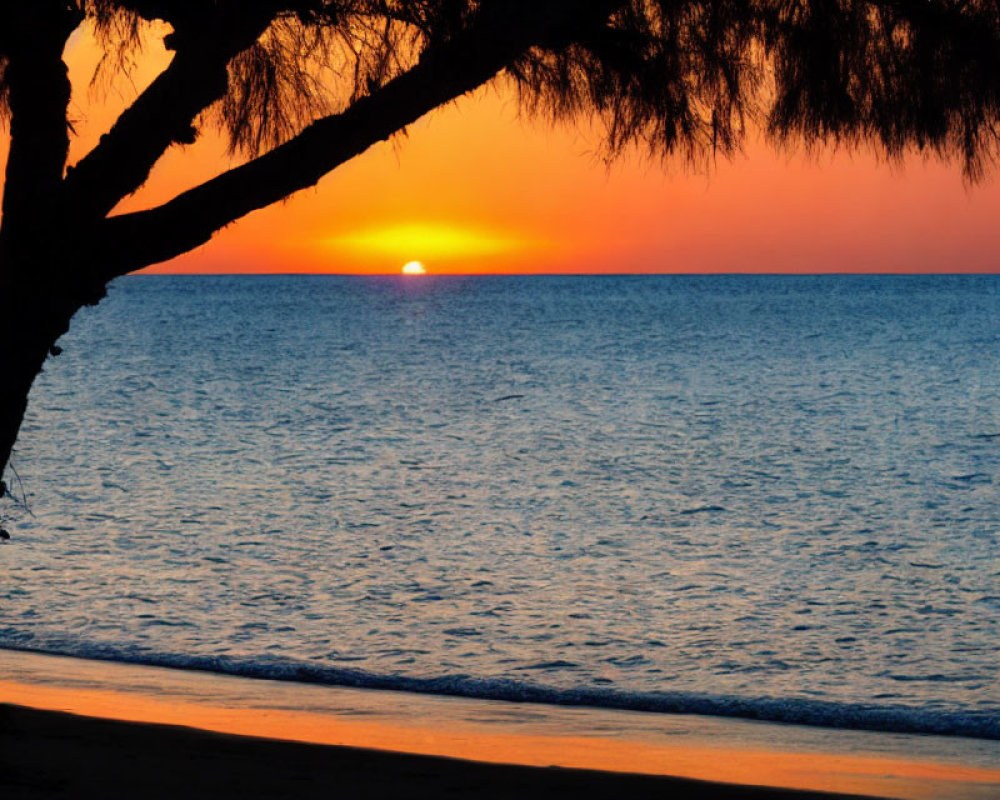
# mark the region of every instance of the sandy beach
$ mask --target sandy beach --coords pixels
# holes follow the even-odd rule
[[[341,747],[314,745],[213,733],[175,726],[127,723],[5,705],[0,708],[0,792],[5,798],[106,797],[166,798],[237,797],[246,798],[327,796],[332,792],[359,798],[403,797],[552,798],[602,797],[715,798],[746,800],[771,797],[803,800],[835,796],[821,793],[735,786],[672,778],[570,769],[514,766]]]
[[[993,800],[999,793],[998,743],[985,740],[835,730],[689,715],[659,714],[459,698],[247,678],[210,673],[0,650],[0,797],[104,797],[309,797],[337,790],[354,797],[573,797],[763,798],[877,797],[907,800]]]

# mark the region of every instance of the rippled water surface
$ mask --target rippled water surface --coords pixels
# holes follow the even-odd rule
[[[135,277],[118,281],[102,306],[82,313],[36,386],[15,462],[35,516],[6,509],[15,539],[0,550],[0,646],[244,670],[302,667],[319,680],[438,680],[431,687],[477,686],[486,693],[529,687],[619,702],[663,694],[823,705],[847,713],[874,706],[1000,725],[1000,278],[703,277],[400,279],[305,277]]]

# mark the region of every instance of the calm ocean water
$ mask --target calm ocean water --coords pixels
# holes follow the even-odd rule
[[[15,462],[34,516],[4,508],[15,538],[0,550],[0,647],[212,669],[243,674],[498,697],[748,716],[840,726],[1000,735],[1000,277],[595,277],[535,278],[133,277],[116,282],[106,302],[81,314],[36,386]]]

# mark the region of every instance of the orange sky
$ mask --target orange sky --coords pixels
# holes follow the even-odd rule
[[[607,167],[596,157],[596,140],[584,132],[519,118],[515,104],[500,91],[489,88],[429,116],[392,142],[380,145],[325,178],[317,189],[303,192],[283,204],[256,213],[220,233],[209,245],[152,270],[159,272],[265,272],[398,273],[405,261],[422,260],[431,273],[560,272],[811,272],[844,271],[937,272],[997,271],[1000,260],[1000,181],[970,189],[964,187],[958,169],[913,158],[903,171],[878,164],[870,155],[827,154],[816,159],[776,154],[757,142],[733,162],[721,161],[710,176],[686,173],[680,163],[666,166],[634,157]],[[208,134],[194,147],[176,148],[157,167],[148,188],[124,205],[125,209],[157,203],[229,164],[218,137]],[[125,84],[99,102],[86,88],[96,49],[83,37],[66,51],[77,87],[71,111],[80,134],[73,153],[78,158],[110,124],[114,114],[135,92]],[[140,87],[167,58],[159,52],[135,79]]]

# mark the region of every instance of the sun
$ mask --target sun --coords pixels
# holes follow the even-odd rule
[[[416,275],[422,275],[426,274],[426,267],[419,261],[412,261],[405,264],[402,269],[402,274],[411,276]]]

